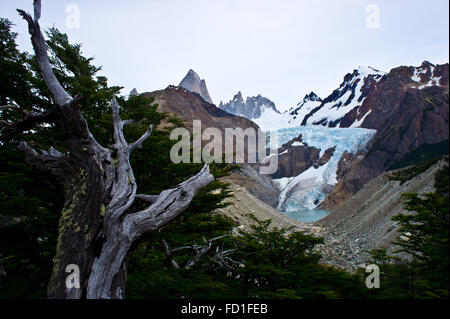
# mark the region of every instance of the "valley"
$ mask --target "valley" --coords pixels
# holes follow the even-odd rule
[[[234,195],[231,199],[232,205],[220,211],[230,217],[245,228],[251,223],[244,215],[251,213],[260,218],[274,220],[274,225],[282,227],[291,226],[325,238],[327,243],[323,247],[324,261],[354,271],[368,256],[364,251],[387,245],[398,237],[395,224],[389,219],[396,213],[403,212],[401,194],[412,191],[421,193],[433,190],[433,174],[443,163],[437,164],[404,184],[389,180],[386,176],[389,167],[402,160],[416,149],[422,149],[428,145],[440,145],[448,140],[448,65],[434,65],[426,61],[419,67],[399,67],[385,73],[370,67],[361,67],[346,75],[341,85],[323,100],[313,92],[306,95],[297,105],[284,112],[280,112],[272,101],[260,95],[245,98],[240,91],[227,103],[220,102],[219,107],[213,105],[205,82],[191,69],[178,87],[170,87],[165,90],[143,94],[156,98],[160,111],[167,111],[184,119],[187,127],[192,129],[192,119],[201,119],[206,125],[223,130],[227,127],[259,128],[267,135],[267,150],[277,150],[278,168],[273,175],[260,175],[258,171],[259,164],[246,163],[222,180],[229,183]],[[441,146],[436,154],[441,155],[449,153]]]
[[[448,3],[376,4],[311,1],[166,1],[110,4],[107,8],[94,5],[92,1],[69,4],[27,0],[19,4],[3,0],[0,28],[0,299],[153,299],[153,312],[167,315],[264,315],[278,319],[280,310],[304,312],[303,300],[449,299],[449,106]],[[406,20],[421,16],[434,17],[427,27]],[[335,315],[337,302],[329,309]]]

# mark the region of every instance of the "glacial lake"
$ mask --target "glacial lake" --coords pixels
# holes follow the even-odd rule
[[[317,221],[327,216],[332,211],[316,209],[314,210],[307,210],[291,211],[287,211],[283,212],[283,213],[291,218],[292,218],[304,223],[309,223]]]

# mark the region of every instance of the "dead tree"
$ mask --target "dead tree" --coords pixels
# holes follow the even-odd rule
[[[194,265],[198,263],[204,254],[205,255],[212,248],[213,242],[231,236],[229,235],[222,235],[209,240],[203,239],[204,245],[192,245],[184,246],[172,249],[170,247],[165,239],[161,239],[161,243],[165,254],[170,264],[174,268],[179,269],[181,268],[178,262],[174,259],[173,254],[174,252],[183,250],[187,249],[195,251],[195,255],[187,261],[183,268],[186,269],[191,269]],[[216,252],[214,256],[210,260],[218,263],[223,266],[228,267],[228,265],[223,261],[225,261],[224,257],[229,258],[230,261],[233,261],[226,255],[235,250],[224,250],[219,247],[221,246],[216,246]]]
[[[43,77],[56,105],[50,110],[43,113],[22,112],[24,118],[15,122],[4,122],[0,123],[3,134],[14,134],[44,123],[58,120],[69,151],[64,154],[52,148],[48,151],[37,151],[25,142],[20,142],[19,147],[25,154],[26,160],[33,168],[51,172],[61,181],[65,195],[65,204],[60,218],[58,240],[52,275],[48,287],[48,298],[123,298],[127,267],[127,254],[131,246],[143,233],[156,230],[169,223],[188,207],[195,194],[214,179],[207,165],[197,174],[174,188],[166,190],[157,195],[137,195],[137,186],[130,162],[130,153],[141,147],[143,142],[151,135],[152,125],[145,134],[135,142],[128,144],[124,136],[123,129],[130,121],[122,121],[119,115],[119,104],[112,100],[115,145],[106,148],[99,144],[92,135],[79,107],[80,96],[71,97],[58,81],[54,74],[48,58],[46,43],[39,25],[41,10],[41,0],[34,0],[34,17],[21,10],[17,10],[27,22],[34,50]],[[79,266],[81,288],[66,288],[66,269],[70,263]],[[151,204],[145,209],[139,212],[129,213],[129,209],[137,197],[151,199]]]

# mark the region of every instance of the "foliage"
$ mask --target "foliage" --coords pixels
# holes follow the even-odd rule
[[[17,150],[14,141],[0,141],[0,274],[0,297],[19,298],[42,298],[46,296],[46,285],[51,272],[52,260],[55,250],[59,212],[62,206],[62,193],[51,176],[34,171],[25,164],[22,153]],[[34,77],[30,64],[31,58],[25,53],[19,53],[15,41],[17,35],[11,31],[12,23],[5,19],[0,19],[0,63],[1,67],[0,78],[0,96],[2,105],[15,103],[28,110],[33,110],[40,106],[47,106],[46,100],[37,95],[34,85],[38,82]],[[14,120],[20,116],[19,112],[12,110],[3,110],[0,117]],[[43,127],[35,129],[40,132],[39,138],[42,142],[47,138],[51,140],[46,134],[49,130]],[[18,138],[30,140],[33,134],[23,134]]]
[[[391,180],[396,180],[400,181],[400,184],[403,184],[408,181],[424,172],[439,161],[439,158],[437,159],[427,161],[414,165],[392,172],[386,174],[387,177]]]
[[[32,74],[28,68],[29,57],[26,53],[22,53],[17,49],[17,45],[15,41],[18,34],[11,31],[12,23],[6,19],[0,18],[0,101],[1,105],[6,105],[14,102],[29,106],[32,105],[33,100],[33,96],[31,93],[31,82]]]
[[[8,145],[0,148],[0,244],[0,268],[2,263],[6,277],[0,277],[0,298],[46,298],[46,285],[50,276],[52,267],[52,259],[55,253],[59,217],[58,213],[62,206],[62,194],[51,177],[32,170],[24,162],[23,155]]]
[[[52,261],[55,251],[59,217],[63,204],[63,194],[57,182],[50,175],[34,171],[24,162],[23,155],[16,147],[17,140],[25,140],[39,149],[46,149],[51,145],[62,151],[66,151],[64,140],[54,124],[35,126],[33,131],[18,135],[12,140],[2,140],[0,135],[0,270],[0,297],[19,298],[44,298],[46,294],[46,286],[51,273]],[[12,24],[7,19],[0,19],[0,63],[1,67],[0,78],[1,83],[0,96],[3,104],[15,104],[26,110],[40,111],[54,107],[54,103],[40,74],[35,57],[19,52],[15,43],[16,34],[11,31]],[[62,84],[73,94],[77,89],[84,93],[82,112],[95,129],[99,109],[105,109],[102,113],[106,114],[109,101],[118,88],[109,88],[105,77],[94,77],[99,68],[92,66],[92,60],[82,57],[79,45],[68,45],[67,36],[54,29],[50,29],[48,44],[52,58],[52,64]],[[14,120],[22,116],[17,110],[3,110],[0,115],[2,120]],[[101,129],[102,121],[98,121],[97,135],[110,133]]]
[[[422,163],[433,162],[437,162],[443,155],[447,155],[449,152],[449,141],[448,139],[441,142],[434,144],[425,144],[420,146],[416,149],[407,154],[401,159],[393,164],[388,170],[393,170],[407,167],[408,166],[420,165]]]
[[[133,259],[133,270],[129,273],[128,297],[159,298],[275,298],[289,299],[312,298],[363,298],[366,289],[361,282],[359,277],[334,268],[322,265],[318,263],[321,256],[314,251],[315,246],[324,240],[287,228],[270,228],[271,220],[263,221],[254,219],[255,223],[249,230],[223,240],[219,245],[221,249],[234,251],[229,255],[230,261],[227,266],[212,259],[210,255],[205,257],[202,263],[191,272],[184,269],[176,269],[165,263],[167,257],[157,250],[147,249],[143,246],[136,250]],[[179,255],[177,261],[189,256]]]
[[[254,219],[255,223],[249,231],[244,231],[240,236],[236,237],[236,251],[235,258],[241,260],[243,267],[238,267],[236,273],[240,281],[240,287],[245,293],[244,297],[273,298],[344,298],[359,297],[363,295],[362,287],[358,277],[332,267],[326,266],[319,263],[321,255],[315,250],[316,246],[323,243],[323,239],[314,237],[301,232],[295,231],[291,228],[282,228],[270,227],[271,222]]]
[[[46,294],[46,287],[50,274],[55,250],[59,216],[63,203],[63,195],[52,177],[34,171],[23,162],[23,155],[14,147],[18,139],[25,139],[36,147],[46,149],[51,145],[65,152],[64,140],[52,124],[36,127],[34,134],[24,134],[11,141],[3,141],[0,150],[0,195],[1,199],[0,232],[0,297],[17,298],[43,298]],[[169,139],[170,125],[182,125],[180,120],[158,111],[152,100],[141,96],[132,96],[128,99],[117,97],[123,119],[133,119],[135,123],[126,127],[125,134],[130,142],[141,136],[151,122],[155,127],[152,136],[143,144],[143,148],[132,155],[131,159],[140,193],[157,194],[162,190],[176,185],[199,171],[200,164],[175,165],[170,161],[169,150],[175,142]],[[83,57],[80,44],[71,45],[66,35],[53,28],[49,30],[47,43],[55,73],[61,83],[71,95],[82,92],[83,97],[81,109],[96,139],[105,145],[112,143],[112,121],[109,102],[121,88],[107,86],[107,79],[96,75],[100,69],[92,64],[93,59]],[[9,103],[15,103],[27,109],[34,106],[44,110],[53,107],[52,98],[41,76],[34,58],[16,51],[15,34],[11,32],[11,22],[2,19],[0,24],[1,48],[8,47],[8,52],[1,51],[0,62],[4,65],[11,60],[11,70],[22,82],[14,86],[3,86],[2,97]],[[167,238],[178,240],[185,234],[188,240],[199,240],[205,235],[230,231],[230,220],[217,216],[210,216],[209,212],[223,205],[222,200],[227,196],[226,185],[216,181],[203,190],[194,200],[183,218],[167,228],[172,230]],[[234,167],[228,165],[212,165],[212,173],[218,178]],[[1,118],[11,119],[16,111],[2,111]],[[163,120],[166,124],[160,129],[156,128]],[[220,189],[219,195],[210,193],[216,189]],[[139,208],[139,202],[132,209]],[[2,70],[2,76],[7,74]]]
[[[448,297],[449,288],[449,175],[448,158],[446,158],[447,164],[441,170],[437,172],[435,179],[435,191],[431,193],[423,195],[413,194],[405,194],[404,197],[406,201],[405,208],[409,211],[414,212],[414,214],[401,214],[394,216],[393,220],[399,222],[401,231],[403,235],[396,244],[402,248],[398,251],[407,253],[413,255],[412,265],[417,272],[419,280],[423,281],[423,286],[416,293],[421,296],[435,296]]]

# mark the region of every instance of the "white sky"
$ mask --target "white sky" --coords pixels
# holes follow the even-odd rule
[[[163,89],[170,84],[177,85],[191,67],[206,81],[211,96],[215,103],[230,100],[239,89],[245,97],[261,94],[274,101],[281,111],[293,106],[307,93],[314,91],[323,98],[330,94],[341,82],[345,74],[360,66],[371,66],[386,71],[400,65],[420,65],[424,59],[439,64],[449,62],[449,0],[290,0],[95,0],[75,0],[69,1],[43,0],[41,26],[47,28],[54,25],[67,34],[71,42],[83,43],[83,55],[95,57],[95,64],[103,66],[103,74],[109,78],[110,85],[125,86],[124,95],[135,87],[141,92]],[[32,51],[26,25],[18,16],[15,9],[22,8],[32,12],[32,0],[0,0],[0,17],[10,18],[16,25],[13,30],[19,33],[18,42],[22,50]],[[73,3],[80,8],[80,28],[68,28],[66,7]],[[379,28],[368,28],[366,21],[371,12],[365,12],[368,4],[376,4],[379,9]]]

